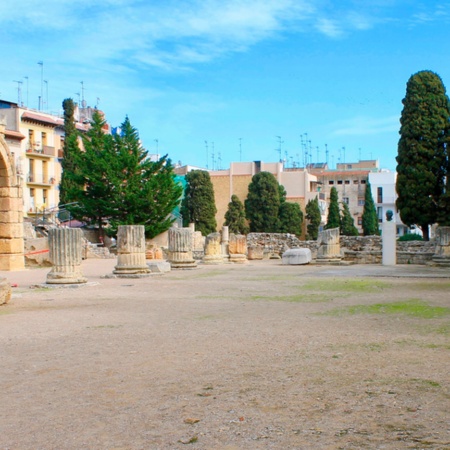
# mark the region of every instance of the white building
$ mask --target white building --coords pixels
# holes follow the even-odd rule
[[[386,213],[389,209],[395,214],[393,219],[396,224],[397,235],[401,236],[409,231],[408,227],[402,223],[401,219],[395,204],[397,199],[396,184],[397,173],[386,170],[383,170],[379,172],[369,172],[369,180],[371,187],[372,196],[374,200],[380,225],[386,220]]]

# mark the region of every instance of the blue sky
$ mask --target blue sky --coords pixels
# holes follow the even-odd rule
[[[90,106],[98,105],[113,126],[119,125],[127,115],[138,130],[144,146],[152,153],[168,154],[174,162],[212,168],[227,168],[230,161],[249,160],[277,161],[281,155],[288,165],[303,165],[307,149],[309,162],[325,162],[327,147],[329,165],[361,159],[379,158],[381,167],[395,170],[400,115],[408,77],[420,70],[431,70],[439,74],[446,85],[450,86],[449,32],[450,28],[450,1],[421,0],[200,0],[112,0],[75,2],[64,0],[1,0],[0,5],[0,38],[2,53],[0,68],[0,99],[18,101],[18,81],[22,81],[21,98],[25,105],[37,109],[43,68],[45,110],[60,112],[62,100],[69,97],[79,101],[83,83],[85,99]]]

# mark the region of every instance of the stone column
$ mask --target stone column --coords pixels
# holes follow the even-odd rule
[[[222,254],[224,259],[228,260],[229,256],[229,227],[227,226],[223,226],[222,229],[221,243],[222,249]]]
[[[203,262],[206,264],[219,264],[223,263],[222,251],[221,240],[221,234],[218,232],[209,234],[206,238],[205,247],[205,255],[203,258]]]
[[[150,275],[150,270],[146,263],[145,231],[145,227],[142,225],[122,225],[118,227],[117,242],[117,255],[118,257],[117,264],[113,273],[120,277],[141,277]]]
[[[168,230],[168,260],[172,268],[189,269],[197,267],[196,262],[193,257],[193,235],[190,228],[173,228],[173,227]]]
[[[51,270],[47,275],[47,284],[77,284],[86,283],[87,279],[83,276],[81,268],[82,258],[82,238],[83,234],[80,229],[64,228],[55,228],[49,230],[48,236],[49,246],[49,258],[53,266]]]
[[[318,240],[319,247],[317,253],[317,262],[322,264],[331,263],[336,263],[340,262],[342,258],[340,252],[340,232],[339,228],[334,228],[332,229],[325,230],[319,233]]]
[[[382,225],[382,265],[396,265],[396,223],[392,221],[384,221]]]
[[[11,285],[9,281],[5,278],[0,278],[0,305],[2,305],[8,303],[11,298]]]
[[[248,262],[247,255],[247,239],[245,235],[237,235],[232,233],[230,235],[229,246],[230,262],[243,264]]]
[[[449,225],[444,227],[439,227],[436,229],[435,240],[435,252],[432,258],[433,263],[437,264],[437,265],[446,267],[450,267],[450,229]]]

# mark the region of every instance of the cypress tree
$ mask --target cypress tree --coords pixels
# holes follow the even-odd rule
[[[378,220],[376,209],[371,190],[371,186],[369,182],[366,183],[365,198],[364,207],[362,217],[362,224],[363,232],[364,236],[373,235],[379,235]]]
[[[76,128],[74,116],[75,104],[72,99],[68,98],[62,102],[64,113],[64,135],[65,133],[63,148],[62,171],[59,195],[59,204],[60,206],[79,201],[83,188],[83,183],[79,167],[81,152],[78,143],[78,138],[79,134]],[[67,209],[72,212],[74,205],[68,205]]]
[[[247,197],[245,201],[245,206],[246,216],[250,223],[250,232],[263,232],[274,233],[279,231],[279,221],[278,217],[280,204],[280,194],[282,195],[279,185],[274,175],[268,172],[261,172],[254,175],[250,184]]]
[[[347,203],[342,203],[342,210],[340,230],[340,234],[346,236],[358,236],[359,234],[358,230],[354,224],[354,220],[350,212],[349,207]]]
[[[229,227],[229,232],[237,234],[248,234],[249,228],[246,221],[244,205],[236,195],[232,195],[231,200],[228,205],[227,213],[226,211],[225,216],[225,221],[224,225]]]
[[[300,236],[302,232],[303,214],[300,208],[299,204],[287,202],[286,201],[281,203],[279,210],[279,225],[278,232],[283,233],[287,233],[294,234]]]
[[[337,189],[333,186],[330,192],[330,202],[328,210],[327,222],[324,229],[331,229],[340,227],[340,216],[339,209],[338,194]]]
[[[306,240],[317,240],[321,221],[321,210],[320,212],[318,197],[316,196],[313,200],[309,200],[307,204],[305,209],[306,213],[306,217],[309,223],[307,225],[307,233]]]
[[[196,229],[201,232],[204,236],[216,231],[217,225],[215,217],[217,210],[215,204],[214,189],[208,172],[201,170],[193,170],[187,174],[185,179],[187,183],[185,191],[185,195],[182,201],[181,213],[183,218],[183,225],[188,226],[191,222],[195,223]]]
[[[441,221],[449,221],[450,199],[444,185],[446,173],[448,183],[448,157],[447,150],[449,142],[450,127],[449,123],[450,113],[450,106],[446,91],[441,79],[438,75],[430,71],[420,71],[410,77],[407,84],[405,97],[402,102],[404,106],[401,115],[400,139],[398,145],[397,168],[397,178],[396,187],[398,196],[396,205],[399,210],[402,222],[410,226],[416,223],[421,229],[425,240],[429,240],[429,226],[434,223],[439,217]]]

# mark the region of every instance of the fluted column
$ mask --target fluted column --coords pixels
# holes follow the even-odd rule
[[[235,234],[231,233],[229,237],[229,250],[230,262],[237,263],[248,263],[247,254],[247,239],[245,235]]]
[[[49,244],[49,257],[53,267],[47,276],[47,284],[75,284],[86,283],[87,279],[83,276],[81,267],[82,259],[82,231],[79,229],[65,228],[55,228],[49,230],[48,238]]]
[[[318,249],[317,256],[317,260],[323,263],[330,262],[336,262],[342,259],[340,252],[340,232],[339,228],[334,228],[332,229],[324,230],[319,233],[318,242],[320,245]]]
[[[222,249],[221,242],[221,234],[218,232],[209,234],[206,238],[205,245],[205,255],[203,258],[203,262],[206,264],[219,264],[223,263]]]
[[[168,260],[172,268],[195,268],[197,265],[193,257],[193,241],[192,230],[189,228],[173,228],[173,227],[168,230]]]
[[[118,227],[117,242],[117,254],[118,258],[117,263],[113,272],[115,275],[127,277],[128,276],[145,276],[150,274],[150,270],[146,263],[145,232],[145,227],[142,225],[122,225]]]

